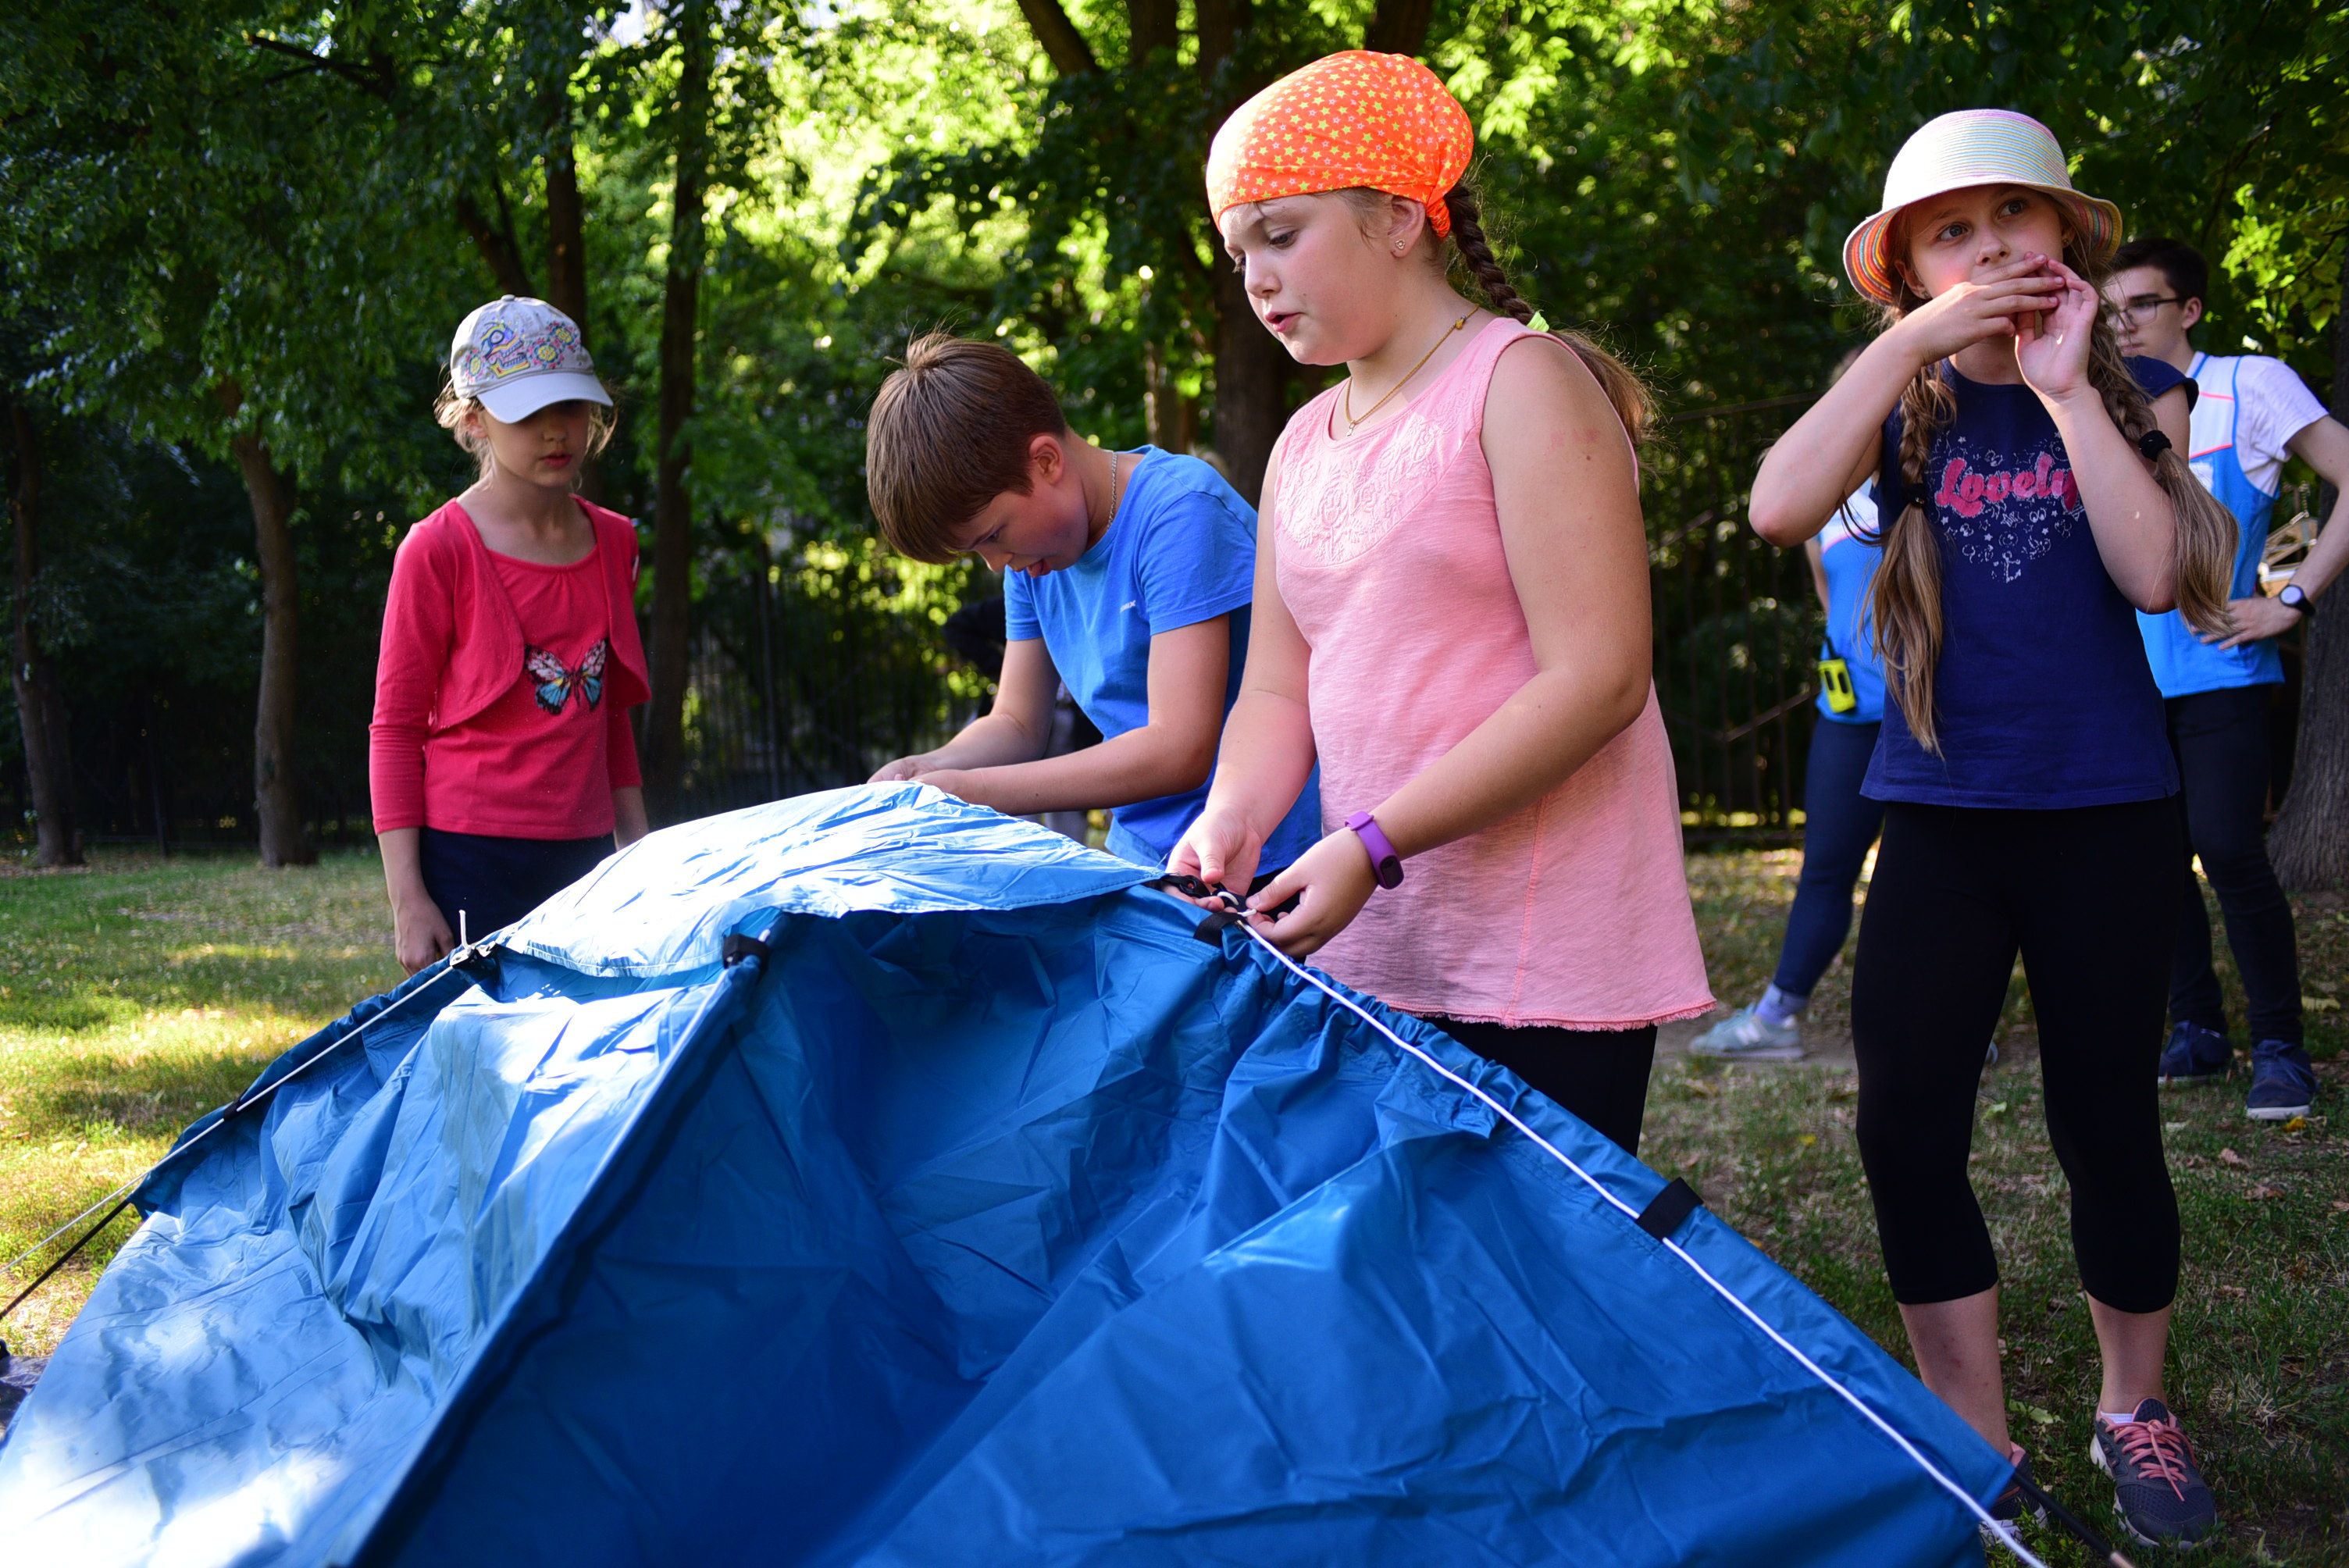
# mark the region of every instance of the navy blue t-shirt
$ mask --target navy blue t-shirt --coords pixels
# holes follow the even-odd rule
[[[2065,450],[2050,416],[2028,386],[1974,383],[1945,363],[1941,370],[1958,393],[1954,420],[1935,440],[1925,480],[1940,559],[1943,640],[1933,689],[1941,755],[1930,754],[1916,740],[1897,702],[1887,701],[1882,733],[1861,791],[1872,799],[1989,808],[2064,809],[2170,797],[2179,789],[2160,695],[2150,673],[2134,609],[2106,573]],[[1899,490],[1902,418],[1897,407],[1883,425],[1878,500]],[[2187,380],[2173,366],[2152,358],[2132,358],[2127,363],[2148,398]]]

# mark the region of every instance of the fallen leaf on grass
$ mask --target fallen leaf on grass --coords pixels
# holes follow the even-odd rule
[[[2337,1213],[2349,1213],[2349,1201],[2335,1200],[2331,1202],[2331,1209]]]
[[[2244,1196],[2251,1201],[2265,1201],[2282,1197],[2285,1194],[2282,1190],[2261,1183],[2258,1183],[2250,1188]]]
[[[2293,1116],[2284,1122],[2282,1130],[2286,1132],[2297,1132],[2304,1130],[2309,1123],[2305,1116]]]
[[[2222,1163],[2237,1166],[2246,1164],[2245,1159],[2230,1147],[2225,1147],[2219,1153],[2218,1158]]]
[[[1718,1086],[1707,1079],[1696,1078],[1685,1079],[1685,1087],[1692,1093],[1704,1098],[1716,1098],[1719,1091]]]
[[[2302,1001],[2304,1010],[2317,1012],[2340,1009],[2342,1004],[2337,998],[2327,996],[2302,996]]]

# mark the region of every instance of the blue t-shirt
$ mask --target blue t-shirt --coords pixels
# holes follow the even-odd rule
[[[1102,537],[1072,565],[1037,578],[1012,573],[1004,578],[1007,640],[1041,639],[1072,699],[1107,739],[1148,723],[1147,674],[1152,636],[1223,615],[1230,615],[1230,655],[1224,712],[1236,701],[1244,668],[1255,565],[1256,512],[1213,469],[1198,459],[1146,447],[1133,455],[1118,508]],[[1109,849],[1129,859],[1161,865],[1204,805],[1207,786],[1113,809]],[[1260,872],[1285,867],[1319,837],[1318,777],[1309,781],[1261,853]]]
[[[1826,652],[1846,662],[1857,706],[1849,712],[1835,712],[1824,689],[1816,703],[1823,719],[1847,724],[1874,724],[1882,720],[1885,691],[1882,667],[1875,649],[1868,607],[1869,592],[1881,558],[1880,539],[1871,486],[1862,486],[1828,521],[1819,535],[1822,567],[1827,583]]]
[[[1924,478],[1940,559],[1943,640],[1934,686],[1941,756],[1930,754],[1917,742],[1897,704],[1887,703],[1881,737],[1862,789],[1868,799],[1985,808],[2064,809],[2168,798],[2179,789],[2162,706],[2131,605],[2106,573],[2065,451],[2052,419],[2028,386],[1973,383],[1945,363],[1941,371],[1957,391],[1957,414],[1934,443]],[[1897,407],[1884,423],[1877,502],[1899,492],[1901,417]],[[2187,380],[2174,366],[2148,357],[2127,361],[2148,398]]]

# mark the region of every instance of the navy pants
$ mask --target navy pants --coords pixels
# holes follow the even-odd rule
[[[1853,919],[1853,892],[1868,850],[1880,830],[1885,807],[1863,797],[1859,791],[1881,727],[1880,723],[1847,723],[1820,718],[1815,723],[1806,766],[1804,859],[1774,983],[1789,998],[1806,998],[1843,946]]]
[[[424,883],[453,934],[478,938],[515,922],[558,892],[586,874],[615,850],[611,834],[576,840],[542,841],[450,832],[425,826],[419,833],[419,863]],[[460,933],[460,912],[465,920]]]
[[[2301,990],[2292,913],[2274,873],[2264,841],[2264,816],[2269,778],[2269,686],[2254,685],[2172,698],[2166,703],[2170,739],[2179,767],[2188,843],[2181,873],[2185,893],[2171,968],[2168,1012],[2173,1022],[2190,1022],[2225,1034],[2227,1018],[2213,961],[2208,913],[2189,861],[2197,854],[2222,910],[2230,950],[2245,989],[2250,1038],[2302,1044]]]

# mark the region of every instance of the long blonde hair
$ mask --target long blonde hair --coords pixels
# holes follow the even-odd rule
[[[1869,611],[1888,688],[1921,748],[1940,756],[1933,685],[1943,640],[1939,545],[1925,509],[1930,503],[1929,471],[1934,442],[1955,418],[1956,391],[1937,365],[1925,366],[1900,396],[1901,436],[1898,457],[1902,494],[1886,497],[1881,527],[1882,559],[1870,591]],[[2220,633],[2231,628],[2227,599],[2237,544],[2235,519],[2195,478],[2179,451],[2165,449],[2153,460],[2154,477],[2172,503],[2176,518],[2170,558],[2178,606],[2189,623],[2203,632]],[[2087,374],[2115,425],[2134,446],[2158,427],[2149,404],[2127,366],[2101,310],[2092,326]],[[2104,270],[2088,259],[2067,232],[2064,262],[2100,293]],[[1886,328],[1927,302],[1896,273],[1896,303],[1881,310]]]

